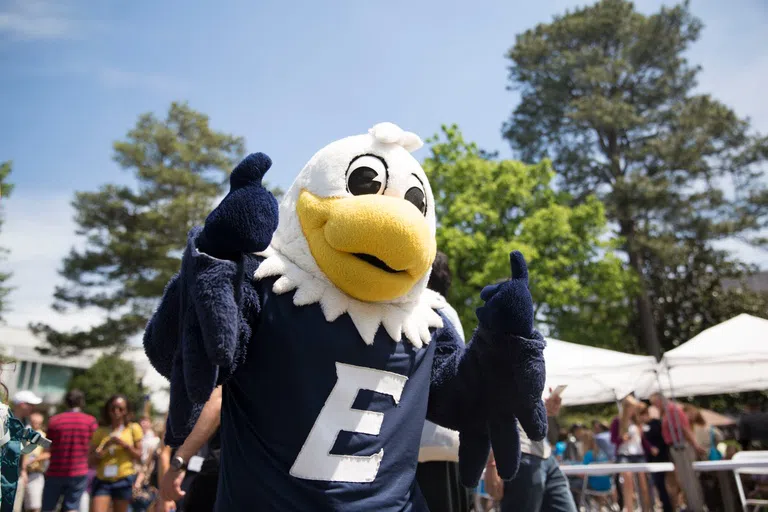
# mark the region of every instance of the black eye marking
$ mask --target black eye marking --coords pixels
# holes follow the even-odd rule
[[[426,215],[427,210],[427,206],[425,193],[423,189],[415,186],[408,189],[405,194],[404,199],[410,202],[416,206],[423,215]],[[414,174],[412,174],[421,184],[423,188],[423,183],[421,179]]]
[[[378,177],[378,173],[372,168],[363,166],[355,169],[350,173],[347,183],[347,187],[349,192],[354,195],[377,194],[382,187],[382,183],[374,180]]]
[[[369,154],[364,154],[356,157],[351,161],[347,169],[346,188],[348,192],[355,196],[359,195],[374,194],[382,193],[386,189],[386,185],[388,178],[388,167],[386,161],[377,155]]]

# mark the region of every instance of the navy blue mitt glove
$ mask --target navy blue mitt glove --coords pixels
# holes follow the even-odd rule
[[[512,278],[504,283],[488,286],[482,290],[481,297],[486,303],[476,311],[484,343],[488,344],[484,366],[488,374],[488,396],[499,397],[488,406],[488,432],[500,476],[506,480],[512,479],[516,474],[520,458],[520,440],[516,429],[518,420],[531,440],[540,441],[546,436],[547,428],[546,411],[541,397],[545,383],[545,369],[543,356],[544,340],[533,328],[534,316],[533,302],[528,286],[528,272],[524,257],[518,250],[510,254]],[[487,445],[487,440],[478,439],[478,443]]]
[[[182,264],[182,305],[183,337],[182,350],[186,389],[191,399],[199,401],[207,397],[217,380],[221,381],[223,371],[231,370],[236,360],[243,329],[248,328],[241,320],[244,301],[243,290],[248,290],[244,254],[261,251],[267,248],[278,223],[278,205],[274,197],[262,184],[263,177],[272,164],[271,159],[263,153],[255,153],[246,157],[231,173],[229,192],[207,218],[204,227],[195,240],[194,231],[190,238],[189,255],[185,255]],[[208,256],[199,256],[197,251]]]
[[[200,251],[220,259],[237,261],[242,254],[262,251],[268,247],[278,222],[278,205],[276,199],[262,184],[263,177],[272,165],[271,159],[265,153],[254,153],[246,157],[232,172],[230,178],[230,191],[217,207],[207,217],[203,230],[197,242]]]
[[[195,227],[190,231],[179,274],[168,284],[160,305],[147,326],[144,338],[145,349],[153,365],[170,380],[171,405],[165,439],[170,446],[179,446],[192,429],[202,408],[216,385],[225,382],[244,358],[246,348],[244,343],[251,338],[249,319],[259,311],[260,306],[254,289],[248,285],[248,278],[255,271],[256,259],[244,255],[266,249],[278,224],[278,205],[274,197],[262,184],[263,177],[271,166],[271,159],[261,152],[247,156],[230,175],[230,191],[208,217],[203,228]]]

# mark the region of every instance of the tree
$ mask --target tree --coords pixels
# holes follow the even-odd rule
[[[437,235],[438,247],[447,254],[453,277],[448,299],[457,310],[464,326],[470,330],[476,325],[475,310],[480,304],[479,292],[483,286],[509,277],[509,252],[520,249],[528,262],[532,294],[537,308],[537,323],[545,326],[550,335],[585,344],[623,349],[628,349],[627,321],[630,315],[630,297],[634,286],[632,274],[624,270],[611,244],[601,240],[607,229],[603,206],[593,195],[579,206],[569,206],[570,195],[553,190],[551,184],[554,174],[548,161],[530,165],[511,160],[499,160],[495,155],[482,151],[473,143],[465,142],[458,128],[443,126],[441,135],[431,139],[430,155],[423,164],[434,191],[438,224]]]
[[[697,237],[706,248],[711,241],[735,236],[762,244],[766,242],[755,237],[766,225],[768,201],[760,167],[768,157],[768,139],[752,132],[748,120],[740,119],[732,110],[706,94],[694,94],[699,67],[690,65],[683,55],[698,38],[703,24],[690,13],[687,2],[648,16],[639,13],[628,0],[602,0],[594,5],[569,12],[518,36],[515,45],[508,51],[510,88],[520,90],[522,99],[503,128],[506,139],[525,162],[551,157],[560,184],[578,202],[595,193],[604,201],[609,219],[616,224],[631,268],[642,278],[636,306],[640,336],[649,353],[660,356],[658,333],[669,320],[651,299],[656,294],[648,270],[675,262],[648,262],[646,258],[662,258],[666,249],[657,242],[676,244],[676,237]],[[734,193],[725,193],[726,181],[732,182]]]
[[[8,161],[0,163],[0,200],[9,198],[14,186],[6,181],[12,170],[12,162]],[[4,320],[2,315],[8,310],[8,296],[12,289],[6,284],[12,275],[7,272],[0,272],[0,320]],[[0,248],[0,257],[4,257],[8,250],[4,248]],[[5,218],[0,215],[0,228]]]
[[[229,173],[244,154],[244,139],[212,130],[207,116],[193,110],[186,104],[173,103],[165,119],[159,119],[150,113],[141,115],[135,127],[128,132],[127,139],[114,143],[115,161],[135,176],[136,186],[109,184],[103,186],[96,192],[77,192],[73,204],[78,235],[85,237],[85,249],[72,249],[64,260],[60,273],[66,280],[66,284],[55,289],[53,309],[64,312],[70,308],[94,308],[104,313],[105,321],[89,329],[73,332],[59,332],[45,324],[30,325],[36,333],[44,335],[53,351],[64,354],[76,353],[87,348],[124,346],[127,340],[143,330],[169,279],[178,271],[181,252],[185,246],[187,233],[193,226],[202,224],[217,198],[224,193]]]
[[[100,419],[103,406],[110,397],[115,394],[124,394],[128,399],[131,409],[135,412],[143,401],[146,391],[140,384],[133,364],[129,361],[122,359],[117,355],[111,354],[100,357],[91,367],[80,374],[73,377],[70,382],[68,388],[81,390],[85,394],[86,400],[85,412]]]
[[[689,340],[702,331],[743,313],[764,318],[768,312],[768,295],[751,290],[744,286],[727,289],[723,288],[723,279],[743,280],[744,276],[755,271],[753,267],[731,259],[727,253],[705,246],[700,239],[691,239],[671,241],[665,254],[660,258],[650,254],[644,258],[646,266],[644,273],[648,277],[650,297],[660,319],[657,323],[664,348],[673,348]]]

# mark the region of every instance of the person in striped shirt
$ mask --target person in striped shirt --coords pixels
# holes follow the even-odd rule
[[[52,443],[50,449],[50,460],[43,495],[43,512],[52,512],[56,510],[59,501],[63,496],[62,512],[74,512],[79,510],[80,500],[87,486],[88,460],[90,441],[98,425],[95,417],[81,411],[85,404],[85,395],[81,390],[73,389],[67,393],[65,400],[68,410],[50,418],[47,434]]]

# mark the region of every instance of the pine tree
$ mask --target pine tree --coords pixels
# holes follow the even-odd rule
[[[71,308],[94,308],[104,313],[104,321],[90,329],[72,332],[60,332],[45,324],[30,325],[34,332],[45,336],[53,352],[70,354],[89,348],[123,347],[130,338],[142,332],[168,281],[178,269],[187,234],[193,226],[201,225],[217,198],[225,192],[229,173],[244,154],[244,139],[211,129],[207,116],[182,103],[173,103],[164,120],[150,113],[143,114],[125,139],[114,144],[115,161],[135,178],[136,186],[107,184],[95,192],[77,192],[73,203],[78,234],[86,239],[85,249],[72,249],[64,260],[60,273],[67,283],[55,289],[53,308],[63,312]]]

